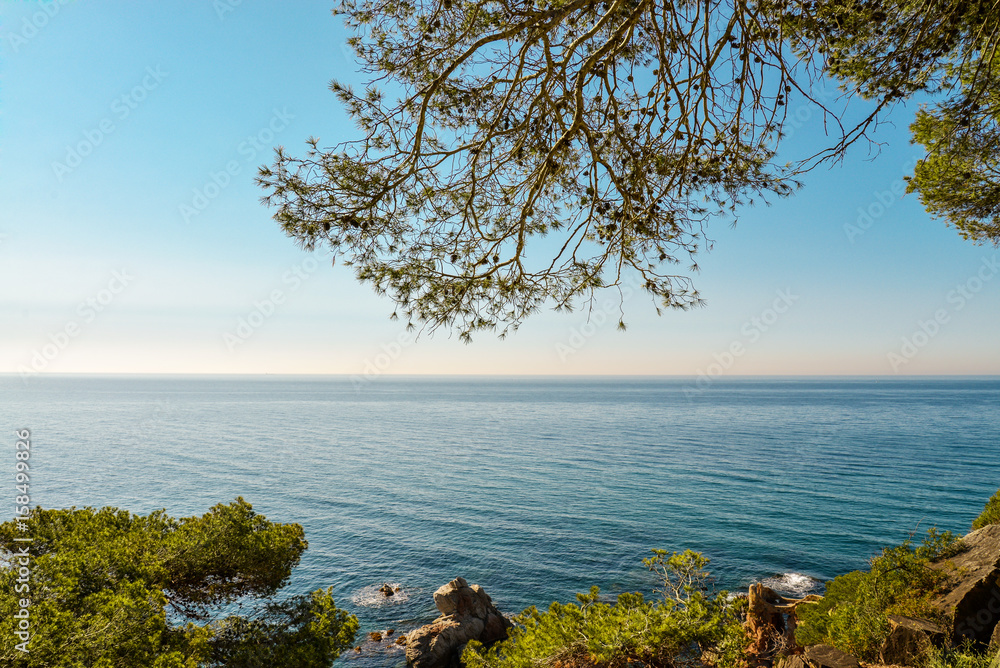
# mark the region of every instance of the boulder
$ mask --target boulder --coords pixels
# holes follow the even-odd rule
[[[829,645],[814,645],[806,648],[804,655],[805,662],[812,668],[860,668],[860,664],[856,658],[837,649]]]
[[[478,585],[469,586],[464,578],[459,577],[438,589],[433,595],[434,604],[443,615],[451,615],[484,617],[488,608],[491,604],[489,597]]]
[[[939,561],[931,566],[947,573],[948,579],[944,586],[946,593],[935,599],[934,604],[952,621],[947,631],[954,644],[968,638],[984,645],[989,643],[1000,618],[1000,525],[989,525],[967,535],[962,539],[963,551],[954,556]]]
[[[920,665],[930,646],[942,646],[946,639],[946,632],[941,627],[927,620],[897,615],[889,615],[888,620],[890,624],[891,631],[880,649],[880,659],[883,664],[890,665]]]
[[[388,584],[384,584],[379,590],[384,596],[389,597],[394,596],[395,592],[394,588]]]
[[[407,663],[415,668],[448,668],[459,664],[460,654],[466,643],[475,639],[487,646],[506,637],[511,624],[497,609],[483,589],[477,585],[470,586],[464,579],[459,577],[438,589],[433,596],[436,607],[442,614],[431,623],[413,631],[405,636]]]
[[[368,637],[371,641],[376,642],[381,642],[382,638],[382,634],[378,632],[368,632]]]
[[[781,658],[777,664],[777,668],[810,668],[801,655],[792,655]]]

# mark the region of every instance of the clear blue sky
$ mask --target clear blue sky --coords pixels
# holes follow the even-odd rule
[[[617,309],[591,314],[539,314],[505,342],[483,332],[468,346],[442,332],[415,342],[388,315],[393,307],[321,253],[306,254],[282,234],[260,202],[253,176],[278,144],[298,154],[311,134],[328,147],[355,132],[327,86],[331,78],[361,83],[345,48],[346,30],[328,2],[205,2],[0,2],[0,372],[230,373],[665,374],[1000,374],[1000,252],[970,244],[924,212],[914,196],[899,197],[904,170],[920,149],[908,143],[913,106],[901,108],[876,136],[887,145],[875,160],[860,146],[839,166],[814,172],[794,198],[744,212],[736,228],[721,220],[710,230],[716,244],[695,279],[708,305],[702,309],[659,316],[641,293],[626,302],[627,333],[616,332]],[[790,111],[799,115],[790,150],[821,141],[819,119],[792,101]],[[856,229],[860,210],[876,214]]]

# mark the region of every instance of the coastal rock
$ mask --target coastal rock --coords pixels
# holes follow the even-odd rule
[[[491,600],[478,585],[469,586],[464,578],[459,577],[438,589],[433,595],[434,604],[443,615],[452,615],[484,617]]]
[[[388,584],[384,584],[379,590],[384,596],[389,597],[393,596],[396,593],[392,586]]]
[[[745,626],[751,642],[746,651],[760,660],[770,660],[777,651],[793,652],[799,650],[795,639],[795,630],[797,626],[797,610],[799,605],[819,602],[823,597],[816,595],[809,595],[800,599],[792,599],[779,595],[772,589],[760,583],[750,585],[748,596],[748,610]]]
[[[477,640],[487,645],[506,638],[510,622],[498,611],[485,591],[477,585],[470,586],[463,578],[457,578],[435,591],[433,598],[436,606],[442,614],[431,623],[413,631],[406,636],[406,654],[408,663],[415,668],[447,668],[458,665],[461,651],[469,640]]]
[[[888,618],[892,630],[880,649],[880,659],[884,665],[918,665],[931,646],[941,646],[947,637],[944,629],[927,620],[891,614]]]
[[[777,668],[810,668],[801,655],[790,655],[782,658],[777,664]]]
[[[948,573],[947,592],[933,602],[951,621],[951,628],[947,630],[953,642],[958,643],[967,638],[983,644],[989,643],[1000,620],[1000,525],[988,525],[965,536],[962,540],[965,549],[960,553],[931,565]]]
[[[829,645],[814,645],[806,648],[804,658],[807,664],[812,668],[860,668],[860,664],[856,658],[837,649]]]
[[[369,639],[374,642],[381,642],[382,638],[382,634],[378,632],[370,632],[368,635]]]
[[[781,597],[771,589],[760,583],[750,585],[748,599],[748,609],[746,625],[748,634],[751,640],[749,652],[755,656],[762,657],[768,656],[773,652],[776,643],[787,631],[784,615],[778,608],[783,602]]]

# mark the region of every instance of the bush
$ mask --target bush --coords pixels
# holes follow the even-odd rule
[[[661,576],[664,601],[655,603],[647,602],[640,593],[624,593],[612,604],[599,602],[599,589],[593,586],[588,594],[577,594],[578,604],[553,603],[545,614],[532,607],[515,617],[515,626],[508,639],[486,650],[478,643],[469,643],[463,658],[467,668],[534,668],[541,664],[558,668],[578,668],[583,667],[620,668],[636,663],[651,667],[699,666],[709,662],[722,668],[736,668],[742,664],[742,651],[748,642],[742,623],[745,612],[745,600],[730,601],[725,592],[709,597],[703,587],[708,575],[703,569],[709,560],[690,551],[667,558],[665,552],[654,550],[654,557],[643,562]]]
[[[12,521],[0,525],[0,665],[18,668],[58,666],[69,668],[110,668],[121,667],[186,668],[215,666],[326,667],[351,643],[359,622],[335,606],[329,590],[268,604],[249,616],[231,616],[217,621],[217,610],[231,603],[269,599],[285,584],[307,545],[301,525],[270,523],[241,498],[227,505],[219,504],[200,517],[173,519],[160,510],[141,517],[116,508],[33,509],[26,520],[33,542],[17,543],[24,530]],[[15,646],[23,640],[15,634],[20,598],[30,598],[30,640],[27,654]],[[11,554],[29,544],[30,578],[15,589],[18,573],[11,565]]]
[[[949,556],[958,549],[958,542],[950,532],[941,533],[932,528],[921,544],[915,546],[909,539],[897,547],[883,549],[880,555],[872,559],[869,571],[855,571],[838,577],[827,583],[825,596],[819,603],[799,606],[799,624],[796,630],[796,641],[801,645],[828,643],[864,661],[876,661],[882,644],[890,630],[887,617],[891,613],[939,620],[940,612],[930,605],[930,599],[945,576],[939,571],[927,567],[931,561]]]
[[[989,668],[993,665],[994,653],[982,651],[974,647],[971,641],[967,641],[962,645],[951,649],[931,648],[925,668]]]
[[[977,530],[988,525],[995,524],[1000,524],[1000,489],[987,502],[981,514],[976,518],[972,524],[972,530]]]

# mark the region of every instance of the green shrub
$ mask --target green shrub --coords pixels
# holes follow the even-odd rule
[[[927,567],[930,561],[952,555],[958,547],[955,537],[949,532],[941,533],[932,528],[920,545],[914,545],[910,539],[896,547],[883,549],[882,553],[870,561],[870,570],[849,572],[827,583],[825,596],[819,603],[799,606],[799,624],[796,630],[796,641],[802,645],[825,643],[830,644],[864,661],[878,660],[878,651],[890,630],[887,615],[896,614],[935,619],[941,614],[929,603],[931,598],[945,576],[939,571]]]
[[[988,651],[984,652],[980,649],[974,647],[971,641],[966,641],[966,643],[958,647],[948,649],[932,648],[925,668],[990,668],[995,660],[1000,661],[1000,656],[995,656],[997,651]]]
[[[705,591],[707,559],[691,551],[667,557],[663,551],[654,551],[654,557],[644,561],[649,568],[660,575],[664,597],[663,602],[651,603],[638,593],[626,593],[619,596],[614,604],[599,602],[599,589],[593,586],[588,594],[577,594],[578,604],[553,603],[545,614],[532,607],[517,616],[510,638],[486,650],[478,643],[469,643],[463,658],[468,668],[535,668],[542,664],[556,668],[581,668],[585,666],[620,668],[636,663],[652,667],[699,666],[708,661],[722,668],[736,668],[742,664],[742,651],[748,642],[742,623],[745,612],[745,600],[730,601],[725,592],[710,597]]]
[[[31,530],[32,543],[17,542],[24,530],[14,522],[0,523],[0,665],[12,668],[118,668],[122,667],[185,668],[217,666],[326,667],[350,644],[359,625],[355,617],[336,607],[328,589],[275,602],[272,597],[284,586],[307,546],[300,524],[277,524],[254,512],[250,504],[239,498],[227,505],[218,504],[202,516],[174,519],[161,510],[142,517],[114,508],[34,509],[24,522]],[[30,578],[15,587],[19,574],[11,565],[12,554],[29,544]],[[22,597],[30,600],[30,639],[16,636]],[[234,615],[219,619],[223,607],[236,602],[262,608],[248,617]]]
[[[972,529],[977,530],[991,524],[1000,524],[1000,489],[987,502],[981,514],[976,518],[972,524]]]

